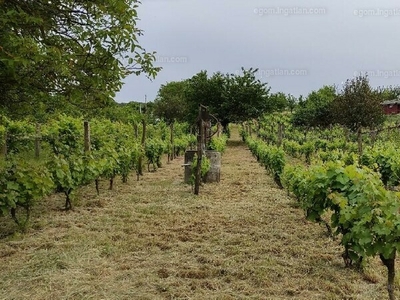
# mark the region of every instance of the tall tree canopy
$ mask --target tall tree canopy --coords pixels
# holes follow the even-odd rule
[[[268,112],[269,107],[268,102],[268,96],[270,89],[267,84],[262,82],[258,79],[256,79],[256,74],[259,69],[252,69],[246,70],[242,68],[242,75],[227,75],[227,82],[226,91],[228,95],[225,99],[226,109],[222,114],[227,114],[229,122],[242,122],[253,118],[257,118],[266,112]]]
[[[209,77],[206,71],[202,71],[188,80],[188,85],[186,89],[186,98],[189,104],[190,118],[194,121],[198,106],[200,104],[208,106],[211,112],[220,120],[224,127],[231,122],[239,122],[258,117],[269,110],[268,95],[270,88],[255,77],[257,69],[250,69],[248,70],[242,69],[242,74],[223,74],[218,72]]]
[[[385,118],[381,103],[383,100],[379,93],[371,88],[369,81],[367,76],[360,76],[346,81],[342,90],[336,98],[333,104],[333,112],[335,116],[335,122],[354,130],[358,129],[360,126],[372,128],[383,123]]]
[[[163,119],[169,124],[174,122],[175,120],[180,121],[186,121],[188,113],[188,107],[187,102],[185,96],[185,90],[187,86],[187,81],[178,81],[180,82],[173,81],[160,86],[156,100],[154,102],[154,114],[158,117]]]
[[[283,111],[288,108],[292,111],[295,108],[296,104],[296,99],[291,95],[290,94],[286,95],[285,93],[281,92],[276,92],[278,93],[273,93],[269,96],[268,101],[268,111],[270,112]]]
[[[27,109],[46,107],[53,101],[67,102],[79,108],[89,108],[110,103],[115,94],[121,87],[123,78],[132,73],[138,74],[143,73],[153,78],[160,69],[153,67],[154,53],[148,53],[138,44],[138,37],[143,33],[136,27],[138,0],[57,0],[53,1],[43,0],[28,1],[24,0],[0,0],[0,106],[3,112],[23,112]]]
[[[325,86],[317,91],[312,91],[305,100],[301,98],[298,106],[292,117],[292,121],[294,125],[308,127],[326,126],[332,123],[331,106],[336,97],[336,88],[333,86]]]
[[[194,122],[197,117],[199,104],[201,104],[209,107],[211,113],[215,114],[217,118],[221,119],[225,115],[226,117],[226,100],[224,92],[226,88],[226,77],[222,73],[218,72],[209,77],[206,71],[201,71],[187,81],[187,86],[185,90],[185,95],[188,106],[188,122]]]

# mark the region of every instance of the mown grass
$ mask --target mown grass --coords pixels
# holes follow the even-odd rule
[[[154,173],[147,173],[138,183],[132,175],[127,184],[117,183],[114,191],[108,191],[106,182],[102,183],[101,195],[97,197],[93,186],[84,187],[78,192],[75,210],[68,212],[62,211],[63,195],[53,195],[35,208],[31,226],[26,234],[8,234],[16,228],[8,218],[1,219],[0,262],[0,299],[251,299],[386,299],[386,269],[375,259],[369,261],[364,272],[345,268],[341,258],[342,249],[337,241],[328,238],[323,227],[305,220],[303,213],[285,191],[279,190],[253,158],[234,130],[232,140],[222,158],[221,183],[203,185],[198,198],[192,194],[191,187],[183,184],[183,159],[176,159]]]

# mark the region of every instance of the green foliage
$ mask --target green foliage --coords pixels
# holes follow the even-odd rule
[[[17,120],[11,120],[4,116],[0,116],[0,134],[1,140],[0,144],[3,146],[5,141],[6,145],[8,154],[30,151],[29,150],[33,148],[33,140],[35,136],[35,126],[29,122],[24,120],[19,121]]]
[[[209,146],[210,150],[214,150],[222,153],[224,152],[226,148],[226,144],[228,139],[227,135],[223,134],[219,137],[215,136],[214,135],[211,139],[210,145]]]
[[[175,155],[179,156],[183,154],[185,154],[184,153],[188,147],[194,148],[197,142],[197,138],[195,135],[191,134],[187,135],[183,135],[179,137],[174,139],[174,145]]]
[[[302,152],[302,150],[301,146],[298,142],[291,140],[284,140],[283,143],[283,148],[286,153],[292,157],[297,158],[299,158]]]
[[[292,111],[294,108],[296,103],[294,97],[290,95],[287,95],[281,92],[277,92],[279,93],[273,93],[269,96],[267,100],[268,106],[268,110],[267,110],[269,113],[278,112],[284,111],[286,108],[290,108]]]
[[[212,114],[221,120],[222,120],[226,111],[225,106],[227,105],[226,100],[224,97],[225,76],[219,72],[215,73],[210,77],[208,75],[206,71],[201,71],[188,80],[186,80],[185,95],[186,102],[188,106],[188,117],[187,121],[191,124],[194,123],[198,115],[199,104],[207,106]]]
[[[239,129],[239,134],[242,139],[243,142],[246,141],[246,140],[248,136],[248,134],[243,126],[242,125]]]
[[[371,88],[368,78],[363,76],[359,76],[351,80],[347,80],[342,90],[333,103],[332,110],[335,116],[334,121],[354,131],[355,131],[360,127],[366,127],[373,128],[383,123],[385,119],[383,110],[381,106],[382,99],[377,92]]]
[[[211,167],[211,163],[209,159],[205,156],[203,155],[202,157],[200,174],[203,182],[205,177],[209,171]],[[196,170],[198,162],[198,158],[197,154],[195,154],[191,165],[191,175],[189,183],[192,185],[194,185],[196,176]]]
[[[386,130],[383,131],[377,142],[368,135],[362,136],[364,151],[361,157],[358,157],[357,135],[344,128],[332,126],[324,130],[316,128],[302,132],[292,126],[288,126],[283,143],[283,147],[288,154],[297,157],[303,154],[310,165],[286,165],[280,175],[282,185],[297,198],[299,204],[305,211],[307,219],[325,224],[332,235],[332,227],[340,238],[345,250],[342,256],[347,267],[355,262],[360,268],[363,257],[379,255],[381,260],[388,269],[388,288],[389,294],[392,300],[395,271],[394,264],[396,253],[400,248],[399,240],[400,236],[400,194],[386,189],[398,185],[400,181],[400,163],[396,136],[398,130],[393,134]],[[270,161],[261,154],[275,144],[274,134],[278,120],[273,116],[259,118],[258,130],[257,134],[270,143],[260,145],[249,137],[247,139],[250,148],[260,162]],[[330,220],[326,221],[327,216],[331,216]],[[386,124],[389,128],[394,124]]]
[[[380,254],[387,258],[400,247],[396,241],[400,236],[399,226],[400,220],[400,200],[397,194],[386,190],[380,179],[380,175],[367,168],[361,168],[354,165],[345,166],[342,162],[329,162],[325,164],[316,165],[307,169],[300,166],[286,166],[283,176],[283,185],[296,195],[306,213],[308,219],[316,221],[320,220],[323,214],[328,211],[332,211],[331,226],[337,229],[336,233],[341,234],[341,242],[345,247],[349,260],[358,260],[362,257]]]
[[[281,180],[281,176],[285,166],[285,155],[284,151],[280,148],[273,145],[268,145],[259,140],[251,139],[253,138],[248,137],[246,141],[247,145],[248,145],[250,150],[260,163],[265,166],[266,170],[272,175],[275,181],[279,187],[282,187]]]
[[[66,200],[65,209],[71,209],[72,205],[70,197],[74,190],[85,183],[85,167],[82,156],[76,155],[71,155],[66,158],[62,155],[54,155],[54,157],[49,161],[47,165],[48,169],[52,172],[52,177],[56,186],[58,191],[66,193]]]
[[[300,148],[300,153],[304,155],[306,162],[306,163],[310,164],[311,162],[311,155],[314,153],[315,149],[314,144],[312,141],[308,141],[301,145]]]
[[[83,119],[71,117],[63,114],[58,116],[58,118],[52,120],[45,125],[42,129],[42,133],[43,139],[49,143],[51,147],[53,152],[57,155],[61,154],[67,156],[73,153],[78,152],[83,150]]]
[[[101,118],[115,122],[121,122],[125,124],[136,124],[143,118],[143,114],[146,114],[147,116],[151,116],[153,112],[153,105],[151,102],[146,104],[139,102],[132,101],[127,103],[115,103],[117,102],[110,103],[110,105],[106,107],[103,107],[85,112],[84,116],[88,118]]]
[[[390,86],[386,87],[378,87],[376,91],[381,99],[382,99],[382,103],[384,101],[398,99],[400,96],[400,86]]]
[[[374,169],[381,174],[381,179],[384,185],[393,187],[399,184],[400,180],[400,158],[398,149],[391,144],[386,143],[384,144],[379,144],[372,148],[372,147],[365,150],[360,158],[360,164],[367,166],[372,169]]]
[[[292,123],[296,126],[311,127],[326,126],[332,123],[332,119],[331,110],[330,106],[336,96],[336,90],[334,86],[325,86],[317,91],[311,92],[308,96],[306,100],[299,105],[295,111],[292,118]]]
[[[34,203],[52,192],[54,185],[52,178],[48,170],[43,166],[30,163],[23,160],[18,160],[13,157],[7,161],[0,174],[0,209],[3,215],[11,213],[12,212],[14,220],[23,228],[25,227],[29,219],[29,211]],[[27,213],[25,221],[20,221],[15,214],[16,207],[24,207]]]
[[[90,121],[91,143],[91,150],[84,152],[84,145],[83,119],[62,114],[41,126],[42,130],[41,135],[45,152],[39,160],[34,159],[21,151],[32,146],[32,140],[36,138],[35,128],[26,121],[13,121],[3,118],[0,124],[0,132],[4,139],[6,132],[10,137],[9,154],[2,162],[0,172],[0,209],[4,215],[10,212],[15,221],[23,227],[27,223],[31,206],[39,199],[55,190],[66,195],[65,209],[72,209],[72,198],[77,188],[95,181],[98,193],[98,180],[103,179],[109,179],[111,189],[114,178],[120,174],[124,183],[128,177],[132,170],[138,170],[139,156],[144,154],[141,144],[135,137],[133,125],[124,123],[118,121],[114,122],[104,119],[94,119]],[[167,139],[169,135],[169,128],[164,122],[160,122],[156,125],[149,125],[152,138],[147,141],[147,154],[150,161],[161,166],[160,156],[167,151]],[[180,147],[185,150],[189,143],[197,139],[192,135],[186,135],[187,125],[176,123],[176,134],[181,143]],[[27,216],[24,222],[17,218],[16,213],[17,206],[26,210]],[[140,137],[141,132],[137,132]]]
[[[164,120],[169,124],[175,121],[182,122],[188,120],[188,105],[185,96],[185,90],[187,86],[187,81],[185,80],[183,81],[175,82],[173,81],[161,86],[158,92],[157,98],[154,102],[154,114],[158,117]]]
[[[152,164],[155,171],[157,167],[162,167],[161,161],[161,158],[163,154],[167,152],[168,148],[166,143],[160,139],[150,139],[146,141],[145,150],[145,155],[148,161],[148,165]]]
[[[62,108],[71,104],[82,110],[108,105],[117,91],[121,88],[123,78],[130,74],[138,75],[143,73],[153,78],[160,69],[152,65],[155,59],[154,53],[148,53],[138,44],[138,37],[143,32],[137,28],[137,11],[139,0],[115,0],[106,4],[98,1],[78,1],[67,0],[51,2],[43,0],[32,1],[14,0],[0,3],[0,80],[0,107],[9,114],[20,117],[28,113],[33,114],[38,119],[55,107]]]
[[[206,71],[202,71],[185,81],[186,85],[185,90],[185,98],[188,105],[188,121],[193,122],[197,116],[199,104],[202,104],[208,107],[211,113],[215,115],[221,122],[226,131],[229,123],[234,122],[241,122],[252,118],[256,118],[268,110],[267,97],[270,89],[266,85],[256,78],[257,69],[250,69],[248,70],[242,69],[242,74],[223,74],[218,72],[209,77]]]
[[[222,106],[222,110],[219,114],[222,120],[227,119],[228,123],[241,122],[251,119],[255,119],[264,113],[268,111],[268,94],[270,90],[266,83],[262,83],[260,80],[256,79],[256,74],[259,69],[252,69],[246,70],[242,67],[242,74],[236,75],[231,74],[226,75],[226,79],[224,95],[224,102]]]

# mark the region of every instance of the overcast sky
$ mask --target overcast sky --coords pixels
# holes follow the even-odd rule
[[[144,101],[147,94],[147,101],[154,101],[161,84],[189,78],[202,70],[207,70],[210,75],[215,72],[230,73],[238,72],[241,68],[259,68],[257,76],[271,87],[271,91],[289,93],[297,96],[304,95],[325,85],[335,84],[340,88],[342,83],[358,74],[367,72],[372,86],[385,86],[400,84],[400,0],[296,0],[142,0],[138,13],[140,20],[137,26],[145,32],[139,43],[148,51],[157,51],[157,66],[164,68],[152,82],[144,76],[129,76],[116,98],[117,102]]]

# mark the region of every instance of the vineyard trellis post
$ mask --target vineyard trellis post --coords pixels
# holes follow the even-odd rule
[[[222,133],[223,130],[222,125],[219,121],[217,124],[217,137],[221,137]]]
[[[208,114],[207,107],[204,106],[200,104],[199,107],[199,111],[197,121],[198,132],[197,139],[197,163],[195,171],[195,183],[194,194],[196,195],[200,194],[199,193],[201,178],[201,167],[203,158],[203,154],[205,151],[206,147],[205,124],[208,119]]]
[[[168,155],[168,161],[171,160],[171,161],[174,160],[175,156],[174,141],[174,123],[173,121],[170,125],[170,139],[171,149],[169,154]]]
[[[146,131],[146,121],[143,117],[142,122],[142,128],[143,126],[142,133],[141,146],[143,150],[145,149]],[[143,159],[143,155],[142,152],[139,156],[138,161],[137,180],[139,181],[139,176],[143,176],[143,167],[142,169],[143,162],[142,164]]]

